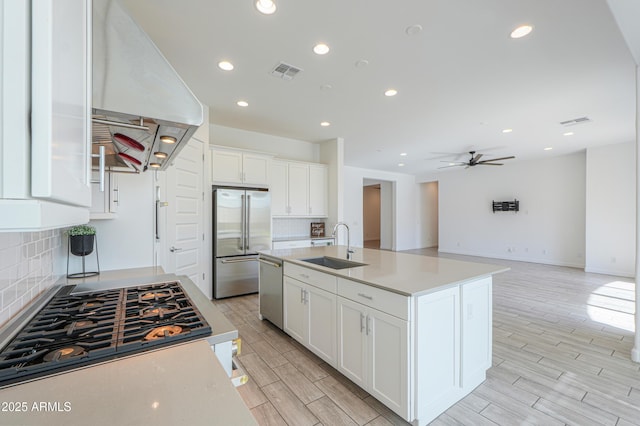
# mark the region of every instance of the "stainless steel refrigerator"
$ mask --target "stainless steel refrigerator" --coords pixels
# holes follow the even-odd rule
[[[213,187],[213,247],[214,251],[213,294],[215,299],[258,292],[258,278],[259,268],[257,260],[257,250],[271,249],[271,199],[268,190],[257,189],[221,187]]]

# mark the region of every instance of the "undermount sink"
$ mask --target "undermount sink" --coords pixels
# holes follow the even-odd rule
[[[343,269],[361,266],[366,266],[367,264],[352,261],[348,260],[325,256],[319,257],[303,259],[299,259],[302,261],[307,262],[326,267],[333,269]]]

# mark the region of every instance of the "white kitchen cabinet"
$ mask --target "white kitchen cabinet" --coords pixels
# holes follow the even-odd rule
[[[338,295],[337,301],[338,321],[338,350],[337,369],[351,380],[405,419],[409,417],[409,374],[409,352],[408,345],[409,325],[407,321]],[[340,279],[339,286],[343,283]]]
[[[109,173],[105,175],[105,184],[104,191],[100,191],[100,187],[99,183],[92,183],[92,204],[90,210],[90,220],[109,219],[116,219],[119,205],[119,196],[118,173]],[[98,180],[98,172],[92,172],[93,182]]]
[[[283,280],[283,305],[284,331],[312,351],[330,365],[336,366],[337,341],[336,336],[336,310],[335,277],[314,271],[297,273],[301,270],[305,272],[306,268],[292,269],[285,263],[285,274]],[[333,289],[333,292],[319,287],[328,287]],[[294,279],[291,275],[297,276]]]
[[[272,216],[316,217],[326,217],[328,213],[328,170],[326,165],[278,160],[273,160],[272,165],[272,177],[270,190],[272,194]]]
[[[91,58],[91,3],[83,0],[41,0],[29,2],[4,0],[0,4],[2,33],[12,36],[0,38],[2,67],[0,84],[3,106],[0,111],[3,130],[0,136],[0,230],[32,231],[73,225],[88,222],[91,202],[90,169]]]
[[[328,216],[328,169],[326,165],[319,164],[317,165],[313,164],[309,166],[309,215],[313,216],[322,217]]]
[[[461,316],[461,388],[469,390],[474,388],[485,379],[487,369],[492,366],[492,278],[485,278],[461,286],[461,305],[462,309]]]
[[[250,186],[252,185],[261,187],[269,185],[269,174],[271,157],[255,153],[214,148],[211,150],[212,162],[212,183],[217,184],[237,184]]]

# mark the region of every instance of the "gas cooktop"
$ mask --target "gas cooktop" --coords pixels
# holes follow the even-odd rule
[[[63,287],[53,297],[0,352],[0,386],[11,384],[148,350],[211,335],[211,328],[207,322],[187,295],[178,281],[77,294],[69,294],[74,286]]]

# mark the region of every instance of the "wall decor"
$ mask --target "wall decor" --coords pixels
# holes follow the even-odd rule
[[[500,211],[513,211],[518,212],[519,210],[519,202],[516,198],[512,201],[493,201],[492,206],[493,212]]]

